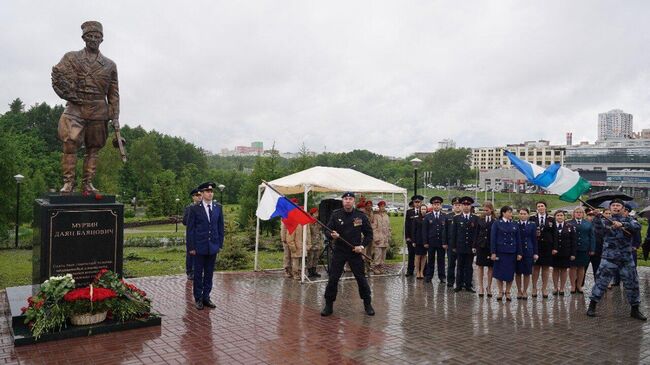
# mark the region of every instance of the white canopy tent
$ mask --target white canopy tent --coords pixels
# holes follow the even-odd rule
[[[304,209],[307,210],[308,192],[343,192],[350,191],[358,193],[394,193],[403,194],[405,208],[407,204],[407,189],[391,184],[349,168],[340,168],[316,166],[269,182],[267,183],[283,195],[303,193]],[[305,272],[306,240],[308,227],[303,226],[303,246],[301,282],[306,280]],[[260,219],[257,217],[254,270],[258,271],[258,256],[260,229]],[[262,195],[262,191],[267,187],[261,183],[258,187],[258,206]]]

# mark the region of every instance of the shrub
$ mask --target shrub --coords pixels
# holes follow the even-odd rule
[[[251,253],[246,250],[245,245],[245,238],[239,237],[233,237],[233,239],[226,241],[222,249],[219,253],[216,266],[218,270],[239,270],[246,269],[251,261]]]

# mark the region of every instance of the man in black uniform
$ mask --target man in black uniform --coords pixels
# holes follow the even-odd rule
[[[185,207],[184,214],[182,220],[183,225],[187,226],[190,208],[195,205],[196,205],[200,202],[202,198],[201,194],[198,189],[194,189],[190,192],[190,196],[192,200],[192,203]],[[193,256],[189,254],[190,249],[189,248],[186,239],[186,270],[187,280],[193,280]]]
[[[443,199],[439,196],[435,196],[430,199],[433,209],[433,211],[424,217],[424,225],[425,245],[428,255],[424,282],[431,282],[436,264],[438,271],[438,277],[441,283],[445,283],[445,247],[447,243],[446,227],[447,215],[441,211]]]
[[[447,287],[453,287],[455,282],[456,275],[455,275],[457,256],[455,252],[451,248],[448,242],[443,243],[443,248],[447,250],[447,257],[448,261],[447,266]],[[445,225],[447,241],[451,236],[452,220],[454,216],[461,214],[461,209],[460,198],[456,197],[452,197],[452,212],[446,216],[446,223]]]
[[[462,213],[453,217],[451,226],[450,243],[450,247],[457,257],[456,285],[455,292],[459,292],[463,288],[470,292],[475,292],[472,285],[473,271],[472,261],[476,250],[475,243],[478,236],[479,226],[479,217],[471,213],[471,205],[475,202],[471,197],[465,196],[460,199],[462,207]]]
[[[413,245],[415,242],[415,237],[413,237],[414,228],[414,224],[417,218],[420,213],[420,209],[421,203],[424,199],[422,195],[415,195],[410,199],[413,204],[413,208],[411,208],[406,211],[404,231],[408,253],[408,263],[407,270],[405,276],[408,277],[413,275],[415,264],[415,248]]]
[[[330,267],[328,283],[324,295],[326,303],[320,315],[327,316],[333,314],[333,303],[336,299],[339,280],[343,272],[344,266],[347,261],[357,281],[360,296],[363,300],[366,314],[371,315],[376,314],[371,304],[371,291],[364,273],[364,263],[362,255],[365,251],[365,247],[371,244],[373,237],[372,227],[365,214],[355,208],[355,195],[351,192],[347,192],[342,195],[343,208],[333,212],[327,225],[332,231],[326,231],[325,235],[332,241],[333,252]],[[345,243],[338,239],[344,239],[354,246],[354,250]]]

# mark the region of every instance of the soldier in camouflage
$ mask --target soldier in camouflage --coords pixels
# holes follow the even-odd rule
[[[624,217],[622,213],[624,202],[619,199],[612,199],[610,206],[612,213],[611,222],[600,217],[594,219],[596,229],[601,229],[604,235],[603,244],[602,260],[598,269],[598,275],[591,294],[591,299],[587,313],[588,316],[595,317],[596,306],[606,291],[608,283],[612,280],[615,273],[619,271],[625,288],[627,299],[631,306],[631,317],[644,321],[647,319],[639,310],[640,299],[639,282],[632,255],[633,245],[632,238],[641,228],[640,223],[629,217]]]

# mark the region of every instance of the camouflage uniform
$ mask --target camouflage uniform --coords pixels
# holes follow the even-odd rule
[[[301,279],[301,269],[303,249],[303,225],[299,224],[293,233],[286,232],[286,245],[289,249],[291,261],[291,268],[293,277],[296,281]],[[309,228],[308,226],[306,240],[306,249],[307,251],[311,249],[311,237]]]
[[[639,281],[632,254],[633,246],[632,237],[625,236],[622,229],[615,229],[609,221],[599,218],[594,218],[596,229],[601,229],[603,233],[603,246],[602,259],[599,267],[597,271],[598,275],[591,294],[591,300],[595,302],[599,302],[616,272],[619,272],[624,285],[628,302],[633,306],[640,304]],[[623,223],[623,228],[633,235],[640,231],[641,227],[637,221],[630,217],[624,217],[620,215],[612,215],[611,220]]]
[[[320,224],[314,223],[309,225],[309,229],[311,237],[311,248],[309,249],[306,263],[308,269],[315,271],[317,269],[318,261],[322,248],[323,239]]]
[[[374,214],[371,223],[373,230],[374,262],[376,266],[383,267],[387,250],[389,246],[389,242],[391,235],[390,221],[387,213],[381,211]]]
[[[292,277],[291,256],[290,250],[287,245],[287,237],[288,233],[285,225],[281,221],[281,230],[280,232],[283,249],[283,267],[285,270],[285,277]]]

